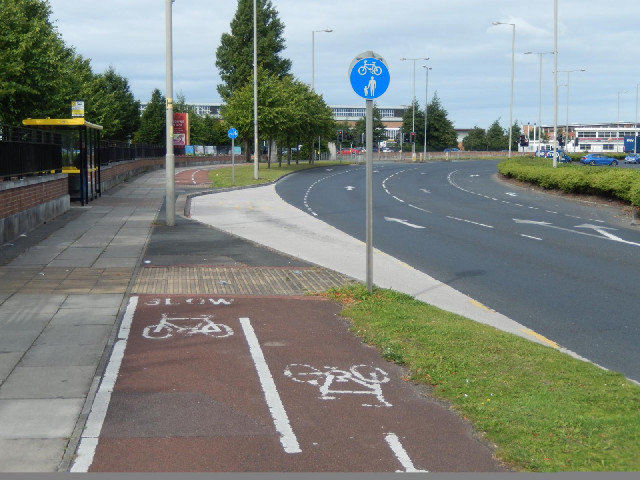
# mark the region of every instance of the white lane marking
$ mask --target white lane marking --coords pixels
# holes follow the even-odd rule
[[[407,453],[403,447],[398,437],[393,433],[389,433],[385,436],[385,440],[394,454],[397,459],[405,470],[405,472],[428,472],[428,470],[424,470],[418,469],[414,466],[412,461]]]
[[[118,339],[114,345],[111,356],[95,398],[78,446],[76,459],[70,469],[71,472],[88,472],[93,461],[98,443],[99,435],[103,426],[110,400],[124,355],[132,321],[138,302],[138,296],[131,296],[118,334]]]
[[[468,223],[487,228],[491,228],[491,229],[495,228],[493,226],[480,223],[469,220],[459,218],[451,216],[447,216],[447,218],[463,222]]]
[[[540,221],[513,219],[515,223],[522,224],[531,224],[574,233],[601,239],[614,241],[635,246],[640,246],[640,243],[633,242],[625,240],[610,233],[605,230],[606,227],[597,226],[588,224],[578,225],[573,228],[583,228],[590,229],[600,234],[600,235],[556,226],[548,222]]]
[[[348,186],[344,188],[347,189],[345,190],[351,191],[355,189],[357,187],[352,186]]]
[[[286,453],[299,453],[302,451],[295,435],[292,429],[285,409],[280,397],[254,330],[250,322],[249,318],[244,317],[239,319],[245,335],[256,369],[264,395],[276,429],[280,434],[280,441]]]
[[[538,237],[530,236],[531,235],[519,234],[523,237],[532,239],[542,241],[543,239]]]
[[[410,223],[406,220],[399,219],[390,217],[384,217],[385,220],[389,222],[394,222],[399,223],[406,226],[417,229],[422,229],[426,228],[426,227]]]

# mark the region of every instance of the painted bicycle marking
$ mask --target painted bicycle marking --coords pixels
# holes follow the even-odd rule
[[[366,365],[355,365],[346,370],[335,367],[325,366],[322,370],[306,364],[289,364],[284,371],[284,375],[299,383],[307,383],[319,387],[321,400],[335,400],[346,394],[363,395],[373,395],[379,402],[375,404],[363,403],[362,406],[385,407],[392,407],[391,403],[387,402],[383,396],[382,384],[390,381],[388,374],[380,368]]]
[[[164,313],[159,323],[145,327],[143,331],[143,337],[150,339],[166,339],[176,334],[181,334],[186,336],[190,336],[200,334],[207,336],[218,338],[224,338],[232,336],[234,332],[232,328],[224,324],[212,321],[213,315],[208,315],[204,314],[197,317],[169,317]]]

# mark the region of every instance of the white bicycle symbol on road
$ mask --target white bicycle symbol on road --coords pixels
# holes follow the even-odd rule
[[[362,403],[363,406],[388,407],[393,405],[384,399],[381,385],[390,381],[388,374],[380,368],[366,365],[356,365],[347,370],[343,370],[336,367],[326,366],[321,370],[306,364],[289,364],[284,371],[284,375],[297,382],[310,384],[319,387],[322,400],[333,400],[344,394],[367,395],[374,395],[379,403],[375,404]],[[350,385],[351,389],[347,389]]]
[[[218,338],[224,338],[234,335],[233,329],[225,324],[212,322],[213,315],[207,315],[203,314],[198,317],[169,317],[165,314],[162,314],[162,318],[158,324],[148,326],[143,329],[143,337],[150,339],[165,339],[174,335],[174,333],[189,336],[200,334],[207,336]],[[180,326],[177,322],[183,323]]]
[[[368,72],[372,73],[372,74],[377,76],[381,75],[382,71],[382,68],[373,61],[372,63],[368,63],[365,59],[364,62],[357,70],[359,75],[364,75]]]

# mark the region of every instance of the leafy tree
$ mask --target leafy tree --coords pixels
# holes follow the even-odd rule
[[[506,149],[508,147],[508,143],[507,134],[505,134],[505,130],[501,127],[498,119],[494,121],[487,131],[487,149],[490,151],[498,151]]]
[[[47,0],[0,0],[0,121],[17,124],[27,117],[35,118],[47,116],[60,116],[62,108],[60,94],[64,81],[65,66],[72,54],[65,46],[56,30],[49,20],[51,9]],[[69,102],[66,112],[70,108]]]
[[[151,98],[141,116],[139,128],[134,137],[136,142],[150,144],[166,144],[166,132],[165,128],[166,120],[166,101],[159,89],[155,89],[152,93]]]
[[[236,13],[231,23],[231,33],[222,33],[221,42],[216,52],[216,63],[223,83],[216,88],[224,101],[228,100],[234,91],[252,81],[253,51],[253,0],[238,0]],[[277,77],[281,78],[290,73],[291,61],[280,56],[281,52],[285,49],[284,30],[284,25],[278,17],[278,13],[270,0],[257,0],[257,51],[258,65]]]
[[[402,130],[405,133],[410,134],[412,127],[415,134],[415,141],[416,145],[424,145],[424,127],[425,123],[424,110],[420,106],[417,98],[412,105],[405,109],[403,117]]]
[[[130,90],[127,79],[117,74],[113,67],[109,67],[103,74],[94,76],[90,83],[85,87],[85,116],[88,120],[103,125],[103,138],[125,141],[138,129],[140,122],[140,102],[136,100]]]
[[[382,121],[382,114],[375,103],[373,106],[373,131],[374,145],[377,139],[379,141],[386,137],[385,136],[385,127]],[[362,117],[356,121],[354,132],[354,139],[356,144],[365,145],[363,139],[366,133],[366,117]]]
[[[511,150],[516,152],[518,151],[520,147],[519,142],[520,141],[521,129],[517,121],[513,123],[512,130],[512,146]],[[508,138],[507,140],[507,146],[508,144]],[[508,137],[508,133],[507,131],[507,135]]]
[[[448,118],[448,113],[442,106],[436,92],[427,108],[427,136],[428,148],[432,150],[439,150],[457,145],[457,134],[453,124]]]
[[[483,129],[477,126],[474,126],[463,140],[463,146],[466,151],[487,151],[487,132]]]

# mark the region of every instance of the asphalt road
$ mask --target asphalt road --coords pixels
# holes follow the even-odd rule
[[[598,364],[640,382],[639,315],[640,230],[633,226],[618,206],[579,201],[505,183],[496,178],[496,161],[473,161],[423,164],[375,164],[374,169],[374,247],[381,250]],[[364,165],[305,171],[288,177],[277,184],[277,192],[285,201],[356,238],[365,241],[365,200]]]

